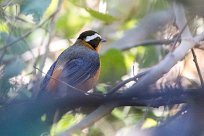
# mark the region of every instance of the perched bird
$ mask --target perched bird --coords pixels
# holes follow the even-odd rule
[[[50,68],[41,84],[41,91],[45,91],[55,93],[59,90],[63,90],[66,91],[66,86],[69,85],[86,92],[93,88],[95,85],[98,79],[100,71],[100,63],[99,54],[98,54],[100,46],[100,42],[105,42],[105,40],[96,32],[91,30],[87,30],[89,31],[82,32],[79,36],[76,41],[73,45],[62,52],[57,59]]]

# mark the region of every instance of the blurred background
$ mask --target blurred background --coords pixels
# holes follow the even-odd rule
[[[151,41],[149,46],[145,46],[135,47],[142,41],[166,40],[171,40],[178,33],[177,28],[173,26],[174,20],[172,9],[172,2],[165,0],[72,0],[0,0],[0,89],[0,98],[2,101],[15,99],[30,98],[36,96],[40,81],[61,52],[73,44],[81,32],[92,29],[96,31],[101,35],[106,38],[107,42],[103,44],[100,53],[102,67],[99,81],[96,87],[97,91],[104,93],[118,83],[135,75],[140,71],[150,67],[156,64],[172,49],[170,45],[164,47],[162,42],[155,44],[161,46],[151,46]],[[128,107],[115,108],[112,113],[99,121],[89,128],[82,131],[74,135],[103,136],[110,136],[115,135],[119,136],[126,135],[127,131],[136,126],[143,128],[148,128],[157,125],[171,113],[163,107],[157,109],[132,107]],[[190,28],[194,35],[202,32],[204,28],[202,15],[202,10],[199,10],[198,5],[203,2],[197,0],[194,5],[188,1],[180,1],[185,5],[190,23]],[[86,115],[78,113],[76,115],[68,114],[63,117],[58,124],[53,125],[52,129],[45,131],[45,134],[50,134],[53,136],[61,132],[81,119]],[[196,79],[198,76],[187,71],[183,73],[191,79]],[[129,83],[125,87],[129,87],[133,83]],[[194,6],[197,10],[193,10]]]

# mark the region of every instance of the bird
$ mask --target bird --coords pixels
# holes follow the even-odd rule
[[[100,65],[99,51],[101,46],[100,42],[104,42],[107,41],[103,38],[96,32],[92,30],[88,30],[81,33],[74,44],[63,51],[52,65],[48,71],[42,82],[40,87],[42,91],[45,91],[49,93],[61,95],[67,95],[66,93],[62,93],[62,92],[66,92],[66,87],[67,87],[71,86],[84,92],[86,92],[92,89],[96,84],[99,77],[100,71]],[[63,91],[59,93],[60,90],[64,90]]]

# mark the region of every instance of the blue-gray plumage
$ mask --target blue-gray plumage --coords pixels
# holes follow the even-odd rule
[[[87,91],[93,88],[97,82],[100,70],[100,61],[98,52],[99,44],[102,40],[100,36],[96,32],[92,31],[86,31],[81,34],[77,40],[74,45],[68,48],[60,54],[60,55],[55,62],[50,68],[41,85],[41,89],[53,92],[56,92],[60,87],[64,87],[68,84],[74,87],[84,91]],[[64,81],[66,84],[63,84]],[[63,82],[59,82],[59,81],[63,81]]]

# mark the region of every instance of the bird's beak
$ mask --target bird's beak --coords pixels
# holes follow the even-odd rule
[[[101,42],[106,42],[106,39],[102,38],[101,37]]]

